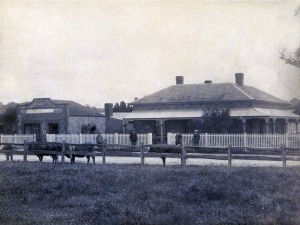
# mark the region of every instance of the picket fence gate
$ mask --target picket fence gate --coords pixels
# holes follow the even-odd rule
[[[292,148],[300,148],[300,133],[275,134],[219,134],[215,134],[201,133],[200,135],[199,146],[204,147],[225,147],[231,145],[234,147],[255,147],[259,148],[278,147],[282,145]],[[182,136],[182,141],[185,146],[193,146],[193,133],[183,133]],[[172,145],[175,144],[175,139],[176,133],[167,133],[167,143]]]
[[[47,142],[62,142],[64,141],[68,143],[76,144],[80,144],[88,142],[95,143],[96,143],[96,138],[98,134],[47,134],[46,136]],[[109,144],[130,145],[131,143],[130,144],[129,134],[120,134],[117,133],[113,134],[101,134],[104,140],[107,140],[107,144]],[[138,138],[137,143],[138,146],[141,142],[145,145],[151,145],[152,143],[152,133],[149,133],[145,134],[137,134]]]

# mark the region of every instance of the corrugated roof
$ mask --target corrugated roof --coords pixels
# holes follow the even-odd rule
[[[168,119],[173,118],[171,119],[178,118],[176,119],[183,118],[201,118],[204,114],[204,110],[198,109],[189,109],[185,110],[156,110],[138,111],[130,113],[124,114],[122,118],[127,120],[136,119]],[[235,117],[276,117],[295,118],[299,119],[300,116],[295,114],[290,110],[271,109],[261,108],[250,107],[248,108],[234,108],[229,111],[230,116]]]
[[[157,103],[187,102],[196,102],[219,101],[240,101],[253,100],[270,102],[279,103],[287,103],[287,102],[253,87],[243,85],[239,85],[231,83],[212,83],[210,84],[194,84],[174,85],[164,89],[140,99],[133,102],[132,104]]]
[[[123,119],[157,119],[184,118],[198,118],[203,116],[204,112],[203,110],[196,110],[198,109],[192,110],[186,110],[182,109],[184,110],[158,110],[138,111],[134,111],[123,116]]]
[[[230,109],[230,116],[237,117],[278,117],[291,118],[295,118],[299,119],[300,117],[300,116],[293,113],[293,110],[274,109],[262,108],[252,107],[254,108],[240,108]]]
[[[82,116],[99,117],[104,117],[104,114],[102,114],[96,109],[95,109],[85,106],[82,105],[73,101],[63,100],[53,100],[51,99],[52,102],[56,104],[67,104],[69,109],[69,115],[72,116]]]

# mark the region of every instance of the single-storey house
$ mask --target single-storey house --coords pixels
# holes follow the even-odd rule
[[[106,132],[106,117],[96,109],[89,107],[87,107],[73,101],[55,100],[48,98],[34,98],[31,103],[21,104],[18,108],[18,134],[36,134],[37,140],[42,140],[48,134],[74,134],[82,132],[83,125],[92,125],[92,130],[103,133]]]
[[[294,113],[291,104],[254,87],[244,85],[244,74],[240,73],[235,73],[235,83],[215,83],[208,81],[198,84],[184,84],[184,76],[176,76],[176,84],[137,100],[131,103],[134,111],[123,116],[124,130],[126,130],[127,124],[133,124],[133,127],[140,133],[151,132],[162,141],[166,136],[167,132],[180,132],[187,133],[192,132],[197,126],[201,126],[201,122],[205,119],[205,111],[209,109],[225,109],[229,110],[229,114],[236,124],[235,129],[230,132],[239,133],[275,133],[298,132],[298,124],[300,117]]]

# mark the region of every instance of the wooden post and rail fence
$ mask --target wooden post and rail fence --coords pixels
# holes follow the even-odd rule
[[[164,144],[148,145],[141,142],[135,146],[115,144],[107,144],[107,140],[100,145],[98,144],[71,144],[64,141],[62,143],[46,142],[29,142],[25,141],[23,144],[9,143],[0,143],[0,145],[5,147],[0,151],[0,154],[6,154],[6,160],[13,159],[13,155],[23,155],[23,160],[28,162],[28,156],[38,154],[55,154],[61,157],[61,162],[66,163],[65,156],[66,154],[70,155],[74,154],[88,156],[98,156],[102,158],[102,163],[106,165],[106,157],[139,157],[141,160],[141,164],[144,165],[146,158],[161,158],[164,165],[166,158],[177,158],[181,159],[181,166],[186,166],[187,159],[191,158],[196,159],[203,159],[226,160],[228,161],[228,166],[231,167],[233,160],[252,160],[275,161],[282,161],[282,166],[286,167],[288,161],[300,161],[300,148],[290,148],[283,145],[275,148],[257,148],[233,147],[231,144],[226,147],[212,147],[190,146],[186,146],[183,144],[179,146]],[[45,150],[29,150],[28,146],[41,145],[54,145],[56,144],[61,146],[61,151]],[[94,151],[90,152],[83,151],[83,150],[74,152],[73,148],[77,146],[85,147],[94,146]],[[8,146],[10,148],[4,148]]]

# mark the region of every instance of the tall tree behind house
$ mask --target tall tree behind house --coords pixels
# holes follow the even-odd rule
[[[294,66],[300,68],[300,45],[295,51],[293,54],[295,56],[289,55],[291,56],[287,56],[286,49],[279,51],[280,56],[278,57],[281,59],[287,64],[293,65]],[[295,11],[294,16],[299,17],[300,19],[300,4]]]

